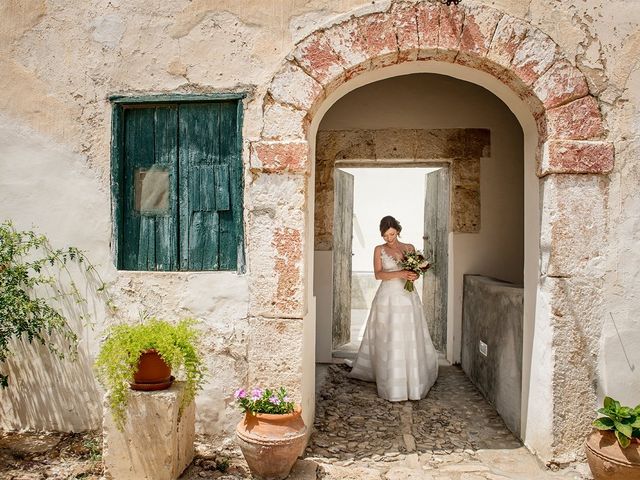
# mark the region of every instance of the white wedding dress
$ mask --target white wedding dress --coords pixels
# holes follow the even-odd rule
[[[374,297],[360,348],[349,377],[376,383],[379,397],[392,401],[418,400],[424,398],[436,380],[438,373],[438,355],[431,340],[424,315],[421,301],[416,291],[410,293],[404,289],[405,280],[401,279],[382,280]],[[381,248],[383,272],[388,272],[401,270],[395,260]]]

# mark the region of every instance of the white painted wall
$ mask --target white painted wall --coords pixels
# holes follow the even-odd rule
[[[207,382],[197,398],[197,429],[201,432],[230,438],[241,415],[231,402],[234,385],[243,385],[246,380],[246,351],[248,296],[247,277],[231,272],[120,272],[115,269],[111,254],[111,221],[110,192],[103,187],[96,171],[88,169],[82,156],[10,118],[0,115],[0,221],[11,218],[18,229],[33,229],[48,236],[54,247],[75,246],[83,250],[98,269],[103,279],[111,284],[110,290],[117,309],[115,316],[119,321],[135,321],[144,312],[171,320],[192,316],[202,321],[200,325],[205,361],[210,373]],[[102,421],[102,392],[94,380],[92,364],[99,347],[99,340],[106,323],[116,320],[106,312],[104,300],[86,292],[95,323],[92,328],[85,328],[71,316],[72,324],[80,336],[79,361],[59,360],[42,347],[15,342],[12,347],[16,353],[2,365],[10,374],[10,388],[0,391],[0,430],[45,430],[78,431],[98,428]],[[77,282],[81,289],[85,284],[81,279]]]
[[[489,128],[491,132],[491,156],[481,160],[481,228],[478,234],[451,234],[450,241],[449,343],[448,348],[449,360],[455,362],[460,360],[463,275],[467,273],[486,275],[522,285],[524,256],[523,141],[522,129],[512,112],[493,94],[481,87],[443,75],[416,74],[390,78],[356,89],[336,102],[323,118],[318,129],[359,129],[404,128],[424,129],[439,128]]]

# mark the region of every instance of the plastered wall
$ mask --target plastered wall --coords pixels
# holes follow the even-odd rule
[[[268,332],[284,331],[296,338],[304,329],[297,323],[274,319],[249,318],[247,284],[256,266],[249,263],[247,277],[225,274],[133,275],[116,272],[112,265],[109,178],[110,94],[233,91],[246,91],[244,137],[247,142],[258,138],[263,130],[262,101],[267,85],[297,41],[323,25],[349,16],[349,11],[385,11],[390,1],[310,1],[306,2],[182,0],[165,2],[7,0],[0,4],[0,217],[11,217],[19,227],[37,226],[58,245],[73,244],[86,249],[105,277],[114,282],[114,297],[122,316],[136,316],[141,308],[173,318],[193,313],[203,319],[203,338],[209,365],[217,372],[198,399],[198,430],[228,437],[239,416],[230,404],[230,387],[265,376],[261,350],[250,339]],[[549,35],[568,59],[585,75],[592,95],[597,97],[605,121],[606,137],[615,147],[615,167],[603,183],[586,177],[575,196],[574,216],[589,226],[580,238],[589,238],[593,231],[604,237],[604,248],[596,251],[584,274],[597,279],[603,302],[571,304],[572,309],[601,320],[584,332],[594,346],[584,355],[597,356],[598,368],[591,373],[600,395],[609,394],[630,405],[640,399],[640,378],[637,374],[640,331],[637,327],[637,313],[640,309],[640,197],[636,191],[640,180],[640,72],[637,66],[640,50],[640,3],[626,1],[584,0],[555,1],[549,0],[463,0],[465,4],[485,4],[525,21]],[[98,411],[67,411],[62,406],[71,402],[66,394],[54,413],[39,409],[26,427],[78,429],[98,426]],[[270,204],[268,186],[246,174],[247,205]],[[297,384],[303,370],[299,363],[280,364],[274,374]],[[87,361],[80,366],[87,376],[89,362],[96,349],[97,330],[85,332]],[[17,429],[22,417],[16,410],[3,411],[0,428]],[[284,175],[281,184],[304,205],[304,187]],[[272,223],[288,216],[287,207],[275,208]],[[544,189],[548,197],[561,180],[546,180]],[[572,385],[570,378],[564,383],[570,395],[577,395],[582,385]],[[14,400],[0,392],[0,405],[13,405]],[[300,346],[294,341],[290,351],[298,356]],[[99,313],[98,325],[111,320]],[[43,390],[54,388],[54,381],[42,385]],[[267,222],[253,234],[270,229]],[[453,240],[466,247],[465,238]],[[243,155],[248,166],[248,148]],[[564,415],[560,407],[554,415]],[[564,348],[561,341],[554,348]]]

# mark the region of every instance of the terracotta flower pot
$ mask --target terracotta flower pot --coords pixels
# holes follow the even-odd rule
[[[237,441],[247,462],[253,476],[260,480],[282,480],[288,476],[296,460],[301,454],[306,442],[307,429],[301,416],[301,409],[297,406],[293,413],[287,414],[257,414],[245,413],[245,417],[238,425],[236,429]]]
[[[613,432],[607,431],[594,430],[587,438],[586,443],[586,454],[589,465],[595,480],[640,480],[640,443],[633,441],[628,447],[624,449],[620,447]]]
[[[135,390],[161,390],[169,388],[172,384],[171,369],[158,353],[154,350],[149,350],[141,355],[138,362],[138,369],[134,375],[134,381],[130,387]]]

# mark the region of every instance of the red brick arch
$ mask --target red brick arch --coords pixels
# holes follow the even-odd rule
[[[546,144],[538,172],[541,177],[549,173],[608,173],[613,167],[613,149],[610,143],[602,141],[604,130],[597,100],[591,95],[583,74],[571,64],[555,42],[545,33],[523,20],[486,6],[466,2],[456,7],[428,2],[400,2],[392,3],[388,11],[355,17],[314,32],[298,43],[283,67],[272,79],[264,102],[265,121],[261,142],[304,141],[311,118],[322,101],[339,86],[364,72],[403,62],[443,61],[464,65],[489,73],[511,88],[524,101],[537,121],[541,151]],[[296,170],[309,168],[298,156],[292,164],[265,165],[265,168]],[[256,157],[253,167],[262,168],[262,162]],[[285,152],[290,147],[281,145]]]
[[[547,363],[552,368],[537,376],[531,372],[532,388],[542,393],[536,397],[550,400],[548,408],[530,404],[537,414],[532,444],[544,461],[573,458],[581,449],[596,398],[592,375],[596,368],[599,335],[584,332],[600,332],[603,265],[607,225],[608,174],[614,168],[614,146],[606,140],[598,99],[590,94],[585,76],[570,62],[552,38],[530,23],[489,7],[464,0],[460,6],[449,7],[435,1],[394,1],[385,11],[356,16],[316,31],[299,42],[266,88],[262,111],[263,127],[260,137],[250,142],[251,181],[247,187],[248,260],[250,272],[250,318],[261,319],[256,326],[284,319],[302,347],[307,337],[303,334],[309,299],[307,271],[313,223],[308,219],[307,204],[314,192],[308,181],[313,159],[309,153],[308,130],[314,115],[324,100],[340,86],[366,72],[405,62],[450,62],[489,73],[518,95],[534,117],[538,130],[538,160],[540,229],[536,295],[545,300],[536,304],[535,323],[542,335],[530,355],[543,357],[554,346],[560,345]],[[266,361],[256,354],[259,370],[280,378],[297,396],[305,379],[313,378],[313,364],[276,355]],[[312,412],[314,395],[310,390],[303,402]],[[568,378],[572,386],[569,396],[565,387]]]

